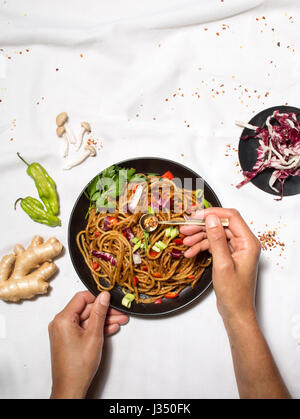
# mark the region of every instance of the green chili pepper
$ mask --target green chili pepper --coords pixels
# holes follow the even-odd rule
[[[48,212],[46,212],[43,205],[39,200],[29,196],[25,198],[20,198],[15,202],[14,206],[15,210],[18,202],[21,201],[20,205],[23,210],[28,214],[31,219],[37,222],[53,227],[62,225],[58,217]]]
[[[48,212],[54,215],[57,215],[59,211],[59,206],[55,183],[44,168],[40,164],[36,162],[29,164],[23,159],[19,153],[17,153],[18,157],[28,166],[27,170],[27,174],[34,180],[40,198],[44,204],[46,208],[47,212]]]

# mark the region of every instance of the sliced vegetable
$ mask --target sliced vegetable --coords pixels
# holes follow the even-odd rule
[[[207,208],[211,207],[211,205],[204,197],[203,201],[204,203],[204,207]]]
[[[171,240],[175,238],[175,237],[179,235],[179,232],[178,227],[173,227],[175,228],[172,228],[171,234],[170,236]]]
[[[179,232],[178,227],[170,227],[166,229],[165,232],[166,237],[170,237],[172,241],[175,237],[179,235]]]
[[[153,252],[160,253],[161,251],[161,250],[158,246],[154,245],[153,244],[152,249],[155,251]]]
[[[162,302],[162,298],[158,298],[158,299],[154,301],[154,304],[161,304]]]
[[[157,278],[162,278],[162,274],[158,273],[154,273],[153,276]]]
[[[98,251],[94,250],[93,252],[92,250],[92,255],[98,258],[109,262],[114,266],[116,265],[116,261],[115,257],[111,254],[107,252],[101,251],[102,252]]]
[[[203,189],[198,189],[195,191],[195,195],[198,200],[202,199],[204,191],[203,193]]]
[[[139,240],[134,246],[132,250],[133,253],[141,247],[141,240]]]
[[[135,265],[141,264],[142,262],[142,260],[140,256],[139,252],[137,252],[133,254],[133,261]]]
[[[154,251],[150,251],[149,254],[151,257],[155,257],[159,254],[157,253],[160,253],[160,251],[158,252]]]
[[[139,280],[137,276],[135,276],[132,280],[132,285],[135,286],[138,284]]]
[[[136,190],[133,197],[128,205],[128,207],[129,211],[133,213],[135,210],[142,195],[143,191],[143,186],[141,185],[139,185]]]
[[[238,123],[239,126],[243,126],[248,128],[254,130],[254,134],[243,137],[243,141],[251,138],[259,140],[259,146],[257,149],[257,159],[251,171],[243,171],[245,179],[237,185],[237,189],[249,182],[257,175],[268,168],[274,169],[269,181],[270,188],[279,193],[281,200],[283,195],[283,187],[286,180],[289,176],[300,176],[300,123],[296,113],[281,113],[276,109],[267,119],[264,126],[260,127],[250,126],[247,127],[248,124]],[[280,186],[280,190],[273,185],[278,179]]]
[[[95,262],[92,262],[92,266],[93,270],[97,270],[99,268],[99,264]]]
[[[165,243],[161,241],[157,241],[155,244],[156,248],[157,246],[161,251],[167,248],[167,244],[165,244]]]
[[[121,302],[121,304],[127,308],[130,308],[131,307],[131,303],[135,300],[135,296],[133,294],[129,293],[127,293],[123,298]]]
[[[135,244],[141,241],[141,239],[137,237],[135,237],[131,240],[133,244]]]
[[[175,238],[174,243],[178,245],[183,245],[183,240],[179,238],[180,239],[176,239]]]
[[[155,213],[151,206],[148,206],[148,213],[154,215]]]
[[[169,171],[168,171],[161,176],[163,178],[165,178],[170,180],[174,179],[174,175]]]
[[[179,294],[175,292],[169,292],[165,294],[164,297],[165,298],[170,299],[177,298]]]
[[[147,270],[148,272],[148,268],[147,265],[143,265],[145,266],[142,266],[142,270],[146,272]]]
[[[104,231],[108,231],[111,230],[112,226],[117,224],[119,221],[116,217],[112,216],[108,216],[103,219],[104,224],[103,229]]]
[[[144,247],[146,254],[148,249],[149,243],[149,233],[144,231],[143,230],[144,236]]]
[[[179,259],[181,255],[182,256],[184,253],[184,251],[183,250],[173,249],[172,248],[171,255],[174,259]]]
[[[168,227],[165,231],[165,233],[166,237],[170,237],[171,235],[172,227]]]

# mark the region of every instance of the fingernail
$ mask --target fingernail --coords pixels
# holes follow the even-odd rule
[[[106,291],[102,291],[100,295],[98,301],[101,305],[106,306],[106,307],[109,306],[110,298],[110,293]]]
[[[220,221],[218,217],[216,215],[212,214],[210,215],[208,215],[205,220],[206,222],[206,227],[209,228],[213,228],[220,225]]]
[[[192,249],[188,249],[184,254],[184,256],[188,258],[189,256],[190,258],[191,250]]]

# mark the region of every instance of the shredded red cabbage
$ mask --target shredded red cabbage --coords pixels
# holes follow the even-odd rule
[[[184,251],[183,250],[173,249],[172,248],[171,255],[174,259],[179,259],[181,255],[182,256],[184,253]]]
[[[104,223],[103,227],[103,231],[107,231],[111,230],[112,226],[111,227],[111,223],[109,219],[111,217],[105,217],[103,221]]]
[[[115,257],[111,254],[106,252],[101,251],[101,252],[94,250],[93,252],[92,250],[92,255],[98,258],[109,262],[114,266],[116,265],[116,261]]]
[[[269,187],[280,194],[280,200],[282,199],[284,183],[289,176],[300,176],[300,122],[298,121],[296,113],[280,113],[277,109],[267,119],[264,127],[252,127],[255,131],[255,135],[243,137],[243,141],[252,138],[259,139],[259,146],[257,150],[257,160],[251,171],[243,171],[245,179],[237,185],[237,189],[249,182],[258,174],[267,168],[273,168],[274,170],[269,181]],[[280,191],[274,185],[277,180],[280,182]],[[249,124],[245,124],[237,123],[237,125],[249,128]],[[274,125],[270,122],[278,122]]]
[[[130,243],[133,248],[133,246],[132,239],[134,238],[134,234],[131,228],[129,227],[130,228],[126,228],[122,229],[122,232],[127,239]]]

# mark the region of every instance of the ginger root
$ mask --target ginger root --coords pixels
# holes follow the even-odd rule
[[[0,300],[16,302],[22,299],[29,299],[38,294],[45,294],[49,285],[46,281],[52,276],[57,269],[56,265],[51,260],[60,254],[63,248],[62,244],[55,238],[51,238],[44,242],[41,236],[34,236],[31,243],[26,250],[19,244],[15,245],[13,254],[5,255],[0,262]]]

